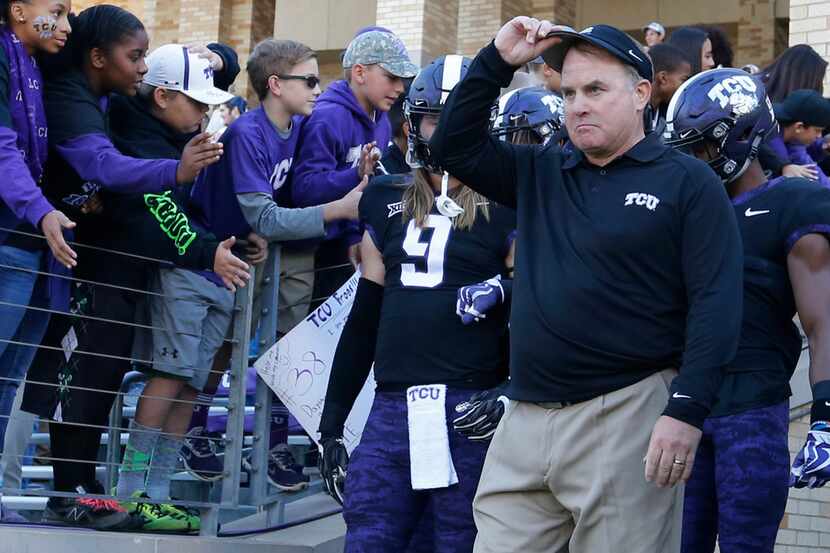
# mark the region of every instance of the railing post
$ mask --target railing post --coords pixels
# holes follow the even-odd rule
[[[233,330],[233,348],[230,367],[230,388],[228,402],[228,418],[226,432],[226,443],[224,459],[224,477],[222,481],[222,507],[233,508],[238,506],[245,409],[245,397],[246,389],[245,382],[248,364],[248,354],[251,332],[251,311],[253,299],[253,284],[255,280],[255,267],[250,267],[251,278],[247,286],[237,290],[235,300]]]
[[[123,397],[124,387],[122,386],[116,396],[112,406],[109,418],[108,439],[106,454],[106,468],[105,493],[109,494],[116,485],[118,476],[118,467],[120,463],[121,457],[120,443],[121,439],[121,430],[123,419]]]
[[[265,503],[269,489],[267,477],[272,400],[273,393],[263,379],[257,375],[256,384],[256,403],[253,450],[251,455],[252,469],[251,479],[249,483],[253,505],[259,507]],[[263,267],[265,271],[261,293],[260,336],[258,355],[262,355],[276,342],[277,324],[277,299],[280,269],[280,245],[271,243],[269,247],[269,257]]]

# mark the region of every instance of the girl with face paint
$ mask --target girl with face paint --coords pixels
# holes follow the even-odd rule
[[[109,5],[98,5],[69,18],[74,31],[64,51],[43,61],[47,80],[45,107],[50,126],[48,139],[50,156],[44,179],[48,197],[78,221],[77,242],[103,248],[166,259],[193,269],[213,269],[237,285],[245,282],[247,265],[230,253],[231,244],[206,241],[193,229],[193,238],[177,243],[165,234],[164,221],[154,219],[149,206],[142,206],[135,220],[121,214],[136,212],[124,207],[125,199],[152,195],[157,198],[194,179],[201,168],[219,159],[222,144],[212,144],[203,133],[186,143],[179,159],[141,159],[125,155],[114,145],[110,135],[109,109],[112,96],[135,97],[147,68],[144,60],[148,47],[148,37],[142,22],[128,11]],[[69,315],[53,317],[42,343],[58,347],[71,327],[77,334],[78,350],[94,354],[66,357],[58,350],[40,349],[32,366],[31,379],[51,384],[29,386],[25,391],[22,410],[51,418],[59,404],[64,422],[87,424],[93,428],[51,423],[50,428],[52,456],[79,462],[54,461],[54,490],[68,492],[105,493],[95,478],[95,464],[101,433],[99,427],[106,425],[111,405],[129,365],[116,359],[131,356],[133,327],[87,320],[83,324]],[[79,278],[106,285],[72,288],[72,304],[85,315],[133,323],[140,295],[123,292],[124,288],[147,290],[147,265],[129,257],[84,249],[77,273]],[[143,525],[145,520],[126,511],[139,509],[133,504],[127,509],[115,502],[51,497],[43,516],[49,521],[99,529],[120,529]],[[57,395],[53,383],[72,382]],[[91,202],[102,206],[98,211],[88,209]],[[133,239],[124,241],[125,226]],[[69,305],[69,290],[62,290]]]
[[[47,127],[43,96],[43,82],[37,60],[42,54],[55,53],[62,49],[71,31],[67,16],[70,6],[70,0],[31,0],[25,1],[0,1],[0,172],[3,176],[3,184],[0,188],[0,313],[0,445],[1,449],[18,384],[23,379],[36,351],[35,347],[21,344],[40,344],[48,323],[49,313],[24,308],[30,304],[39,305],[44,301],[36,286],[37,274],[48,254],[44,241],[21,233],[44,234],[54,260],[67,267],[75,265],[75,253],[66,243],[62,231],[75,225],[45,197],[40,184],[47,157]]]

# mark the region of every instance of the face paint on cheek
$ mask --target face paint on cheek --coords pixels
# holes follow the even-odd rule
[[[33,27],[36,32],[38,32],[41,39],[49,39],[53,37],[57,26],[57,19],[50,15],[46,16],[38,16],[33,21]]]

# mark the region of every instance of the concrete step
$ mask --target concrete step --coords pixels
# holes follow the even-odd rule
[[[0,553],[42,553],[46,551],[65,553],[92,553],[96,551],[116,551],[120,553],[337,553],[343,552],[345,528],[341,515],[337,514],[279,530],[270,532],[220,538],[211,538],[199,536],[173,536],[153,534],[101,532],[63,528],[11,525],[0,525]],[[332,511],[338,505],[330,498],[322,494],[316,494],[286,505],[285,513],[287,522],[300,521]],[[222,525],[221,531],[231,533],[256,531],[269,526],[265,512],[259,513]]]
[[[284,530],[245,538],[207,538],[196,536],[169,536],[148,534],[99,532],[93,531],[27,527],[0,525],[0,553],[42,553],[46,551],[65,553],[88,553],[98,551],[116,551],[120,553],[339,553],[343,551],[345,527],[341,516],[337,515]]]

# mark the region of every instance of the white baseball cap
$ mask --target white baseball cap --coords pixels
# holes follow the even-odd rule
[[[147,84],[179,92],[199,102],[209,105],[217,105],[222,104],[232,99],[233,95],[214,86],[213,71],[208,60],[188,51],[187,47],[175,44],[167,44],[156,49],[145,59],[149,70],[142,80]]]
[[[652,30],[662,36],[665,36],[665,29],[663,25],[656,21],[652,21],[647,25],[643,27],[643,31]]]

